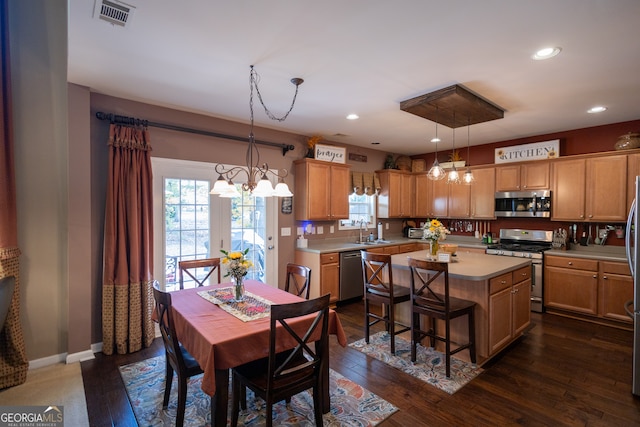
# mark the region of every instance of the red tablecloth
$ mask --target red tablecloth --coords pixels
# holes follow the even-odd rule
[[[202,390],[212,396],[216,393],[216,370],[227,369],[268,356],[270,317],[245,322],[224,311],[214,304],[198,295],[200,291],[229,286],[229,282],[222,284],[171,292],[174,320],[178,339],[199,363],[203,370]],[[245,280],[245,290],[278,304],[300,301],[299,297],[255,280]],[[330,309],[329,332],[337,337],[339,343],[344,347],[348,343],[337,313]],[[278,343],[282,350],[294,347],[294,342]]]

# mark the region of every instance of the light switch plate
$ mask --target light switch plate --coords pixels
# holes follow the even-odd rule
[[[291,228],[289,227],[282,227],[281,230],[281,236],[291,236]]]

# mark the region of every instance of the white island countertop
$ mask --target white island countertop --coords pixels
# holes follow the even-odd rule
[[[450,277],[476,281],[483,281],[531,264],[531,259],[489,255],[479,253],[467,252],[458,252],[455,257],[451,258],[455,260],[449,263],[449,273]],[[408,258],[427,259],[427,250],[418,251],[392,255],[392,264],[394,268],[408,268]]]

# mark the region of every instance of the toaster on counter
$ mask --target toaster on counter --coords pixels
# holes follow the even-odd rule
[[[413,239],[419,239],[423,238],[424,233],[424,229],[420,228],[409,228],[408,231],[407,237]]]

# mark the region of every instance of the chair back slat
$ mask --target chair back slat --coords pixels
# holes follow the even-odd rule
[[[289,292],[306,299],[309,299],[310,290],[311,270],[309,267],[292,263],[287,264],[287,269],[285,287],[285,291]]]
[[[327,363],[328,353],[328,332],[329,302],[330,294],[315,299],[287,304],[277,304],[271,306],[269,363],[267,385],[267,390],[288,379],[295,378],[295,382],[298,386],[306,384],[311,387],[321,373],[322,365]],[[276,350],[276,342],[290,341],[293,339],[297,344],[282,361]],[[314,316],[313,320],[310,325],[301,331],[299,326],[294,323],[303,316]]]
[[[217,283],[220,283],[221,279],[220,262],[220,258],[208,258],[204,259],[180,261],[178,265],[179,267],[179,285],[180,289],[184,289],[184,273],[197,283],[197,287],[204,286],[207,281],[212,275],[215,272],[217,272]],[[208,268],[207,274],[202,278],[197,277],[198,270],[203,268]]]
[[[387,294],[393,296],[393,278],[391,264],[391,255],[387,254],[379,254],[366,251],[361,251],[363,278],[365,288],[364,291],[367,292]]]
[[[407,261],[411,271],[411,276],[410,285],[412,298],[415,304],[437,311],[448,312],[450,307],[449,286],[448,263],[440,262],[435,262],[411,258]],[[435,292],[436,280],[443,275],[443,292]]]
[[[158,281],[154,281],[153,290],[154,298],[156,302],[156,313],[159,327],[164,343],[167,356],[178,366],[184,366],[184,362],[183,357],[177,337],[172,317],[171,304],[171,294],[160,290]]]

